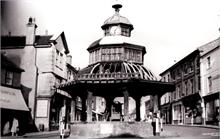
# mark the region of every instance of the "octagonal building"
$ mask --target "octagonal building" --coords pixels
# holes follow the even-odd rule
[[[121,16],[119,12],[123,5],[119,4],[116,4],[112,6],[115,10],[114,15],[108,18],[101,27],[104,32],[104,36],[101,38],[93,42],[87,49],[89,53],[89,65],[78,72],[76,78],[72,81],[68,83],[61,85],[59,88],[68,92],[72,97],[79,96],[82,101],[82,121],[86,121],[88,122],[92,121],[92,96],[99,96],[105,98],[106,102],[106,109],[105,114],[107,120],[110,120],[112,115],[111,113],[111,109],[113,101],[116,97],[124,97],[123,120],[128,122],[129,108],[129,97],[131,97],[135,100],[136,104],[136,121],[140,121],[140,105],[141,97],[143,96],[152,95],[155,99],[154,104],[154,111],[157,111],[159,107],[159,98],[165,93],[173,90],[174,88],[172,83],[157,81],[156,77],[148,68],[143,65],[144,61],[144,55],[146,54],[146,50],[144,46],[140,45],[134,40],[131,37],[131,32],[134,28],[130,21],[125,17]]]

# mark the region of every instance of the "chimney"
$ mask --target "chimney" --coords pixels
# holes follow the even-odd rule
[[[27,26],[26,37],[26,45],[34,45],[35,38],[37,25],[35,23],[35,18],[30,17],[26,26]]]
[[[72,56],[71,55],[67,55],[66,59],[67,61],[66,62],[71,65],[72,65]]]

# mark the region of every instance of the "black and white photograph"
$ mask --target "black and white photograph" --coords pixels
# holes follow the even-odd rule
[[[0,0],[1,10],[1,58],[0,116],[1,130],[0,138],[5,139],[109,139],[115,138],[138,139],[220,139],[220,0],[107,0]]]

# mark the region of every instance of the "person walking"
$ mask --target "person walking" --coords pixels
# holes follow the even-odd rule
[[[17,119],[15,118],[13,118],[13,121],[11,129],[12,136],[17,136],[18,134],[19,128],[19,124]]]
[[[163,130],[163,115],[161,115],[160,120],[160,128],[162,132]]]

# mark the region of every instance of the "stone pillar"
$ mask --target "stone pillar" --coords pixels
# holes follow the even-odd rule
[[[205,125],[206,125],[206,105],[203,97],[202,100],[201,104],[202,110],[202,124]]]
[[[81,117],[81,121],[86,121],[86,115],[87,117],[86,112],[86,96],[84,95],[80,97],[82,102],[82,106]]]
[[[154,95],[156,96],[153,96],[153,111],[154,113],[158,112],[159,108],[159,106],[158,95]]]
[[[134,97],[136,104],[136,121],[140,121],[141,119],[141,115],[140,117],[141,112],[140,114],[141,100],[141,96],[136,96]]]
[[[61,109],[61,113],[62,117],[65,117],[66,119],[66,99],[64,97],[63,103],[63,107]]]
[[[92,105],[93,97],[93,93],[88,91],[87,94],[87,117],[86,121],[88,122],[92,122]]]
[[[75,115],[76,103],[76,99],[73,99],[71,102],[71,110],[70,117],[70,121],[72,124],[75,120]]]
[[[127,90],[126,90],[123,92],[124,96],[124,121],[129,121],[129,94]]]
[[[111,111],[112,105],[114,98],[115,97],[110,96],[109,97],[105,97],[106,102],[106,106],[105,113],[106,113],[105,120],[107,121],[111,121]]]

